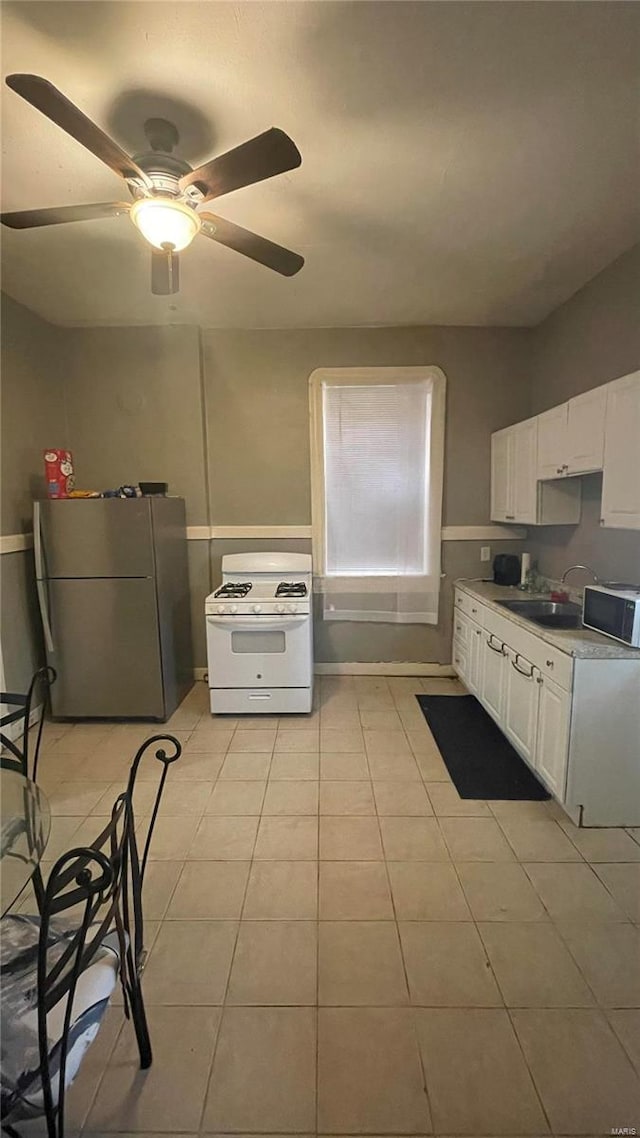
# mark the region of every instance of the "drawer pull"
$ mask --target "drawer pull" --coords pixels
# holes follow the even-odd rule
[[[475,632],[477,636],[480,636],[481,634],[481,629],[476,629]]]
[[[562,474],[563,472],[563,467],[559,467],[558,469],[557,467],[557,474]]]
[[[511,659],[511,663],[513,668],[520,674],[529,680],[533,678],[533,665],[530,672],[528,672],[519,667],[517,662],[519,658],[519,654],[516,654],[515,659]]]
[[[546,660],[546,666],[553,670],[554,667],[554,662],[551,660]]]
[[[456,631],[462,631],[462,625],[458,623],[456,625]]]
[[[477,613],[477,609],[476,608],[472,608],[472,613],[475,614]]]
[[[515,520],[515,515],[506,514],[505,517],[506,520]]]
[[[492,641],[492,634],[486,641],[487,645],[490,649],[498,654],[506,655],[504,644],[499,647],[495,646]]]
[[[540,685],[542,685],[544,681],[542,676],[537,676],[536,678],[536,682]]]

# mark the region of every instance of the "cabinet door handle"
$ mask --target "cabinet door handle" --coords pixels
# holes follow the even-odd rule
[[[533,679],[533,665],[530,672],[526,672],[520,667],[519,667],[517,662],[520,654],[516,654],[516,657],[510,661],[513,668],[520,674],[529,680]]]
[[[504,656],[505,654],[504,644],[501,645],[501,647],[496,647],[492,642],[491,635],[486,641],[488,647],[493,651]]]
[[[481,635],[481,631],[480,629],[476,629],[476,635],[479,636]]]
[[[536,677],[536,682],[540,685],[542,685],[544,681],[542,676],[540,675]]]
[[[546,660],[546,666],[553,670],[554,667],[554,662],[551,660]]]
[[[462,629],[462,625],[459,623],[457,623],[456,626],[456,631],[461,631]]]
[[[472,613],[475,614],[477,613],[477,609],[476,608],[472,608]]]
[[[505,517],[506,520],[515,520],[515,515],[506,514]]]
[[[558,467],[556,472],[558,473],[556,474],[562,474],[564,468],[562,467]]]
[[[569,469],[568,464],[563,464],[562,470],[567,470]]]

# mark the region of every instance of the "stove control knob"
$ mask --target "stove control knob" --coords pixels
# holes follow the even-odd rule
[[[252,611],[255,613],[260,613],[262,610],[262,606],[255,603],[252,607]]]
[[[235,614],[238,612],[238,608],[236,605],[232,605],[229,610],[231,614]]]
[[[285,605],[281,604],[276,604],[275,609],[276,613],[280,614],[284,614],[286,612],[286,608]]]
[[[288,611],[291,613],[296,613],[298,609],[298,608],[297,604],[293,603],[288,605]]]
[[[226,609],[226,605],[218,605],[218,611],[220,614],[224,614],[227,610]]]

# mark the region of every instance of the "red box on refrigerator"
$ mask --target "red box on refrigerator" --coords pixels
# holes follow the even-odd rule
[[[74,487],[73,457],[69,450],[50,448],[43,452],[45,467],[45,476],[47,488],[47,494],[50,499],[66,498]]]

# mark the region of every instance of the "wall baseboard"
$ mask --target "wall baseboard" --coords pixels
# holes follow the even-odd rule
[[[311,540],[312,530],[310,525],[278,525],[252,526],[248,525],[226,526],[187,526],[187,540],[214,540],[235,539],[272,540],[306,539]]]
[[[29,533],[17,534],[0,536],[0,554],[7,554],[24,551],[33,547],[33,535]]]
[[[315,675],[355,675],[420,676],[448,678],[454,676],[455,672],[451,665],[441,665],[436,663],[396,662],[382,662],[378,663],[360,662],[332,662],[328,663],[316,663],[314,669]]]
[[[397,677],[402,676],[421,676],[439,678],[449,678],[456,675],[451,665],[443,665],[432,663],[394,662],[382,663],[352,662],[337,662],[335,663],[316,663],[314,667],[314,675],[377,675]],[[207,677],[207,668],[197,667],[193,672],[195,681],[204,681]]]
[[[246,539],[261,540],[312,539],[312,525],[232,526],[208,526],[200,525],[187,527],[187,540],[197,540]],[[441,533],[441,541],[480,541],[525,540],[527,536],[527,529],[521,526],[511,526],[496,524],[489,524],[482,526],[443,526]]]
[[[311,525],[283,526],[200,526],[187,526],[187,540],[192,541],[228,540],[241,539],[265,540],[312,539],[312,529]],[[442,541],[480,541],[525,540],[527,536],[527,529],[519,526],[502,526],[497,524],[484,526],[444,526],[441,535]],[[29,533],[0,535],[0,554],[19,552],[29,549],[33,546],[33,535]]]

